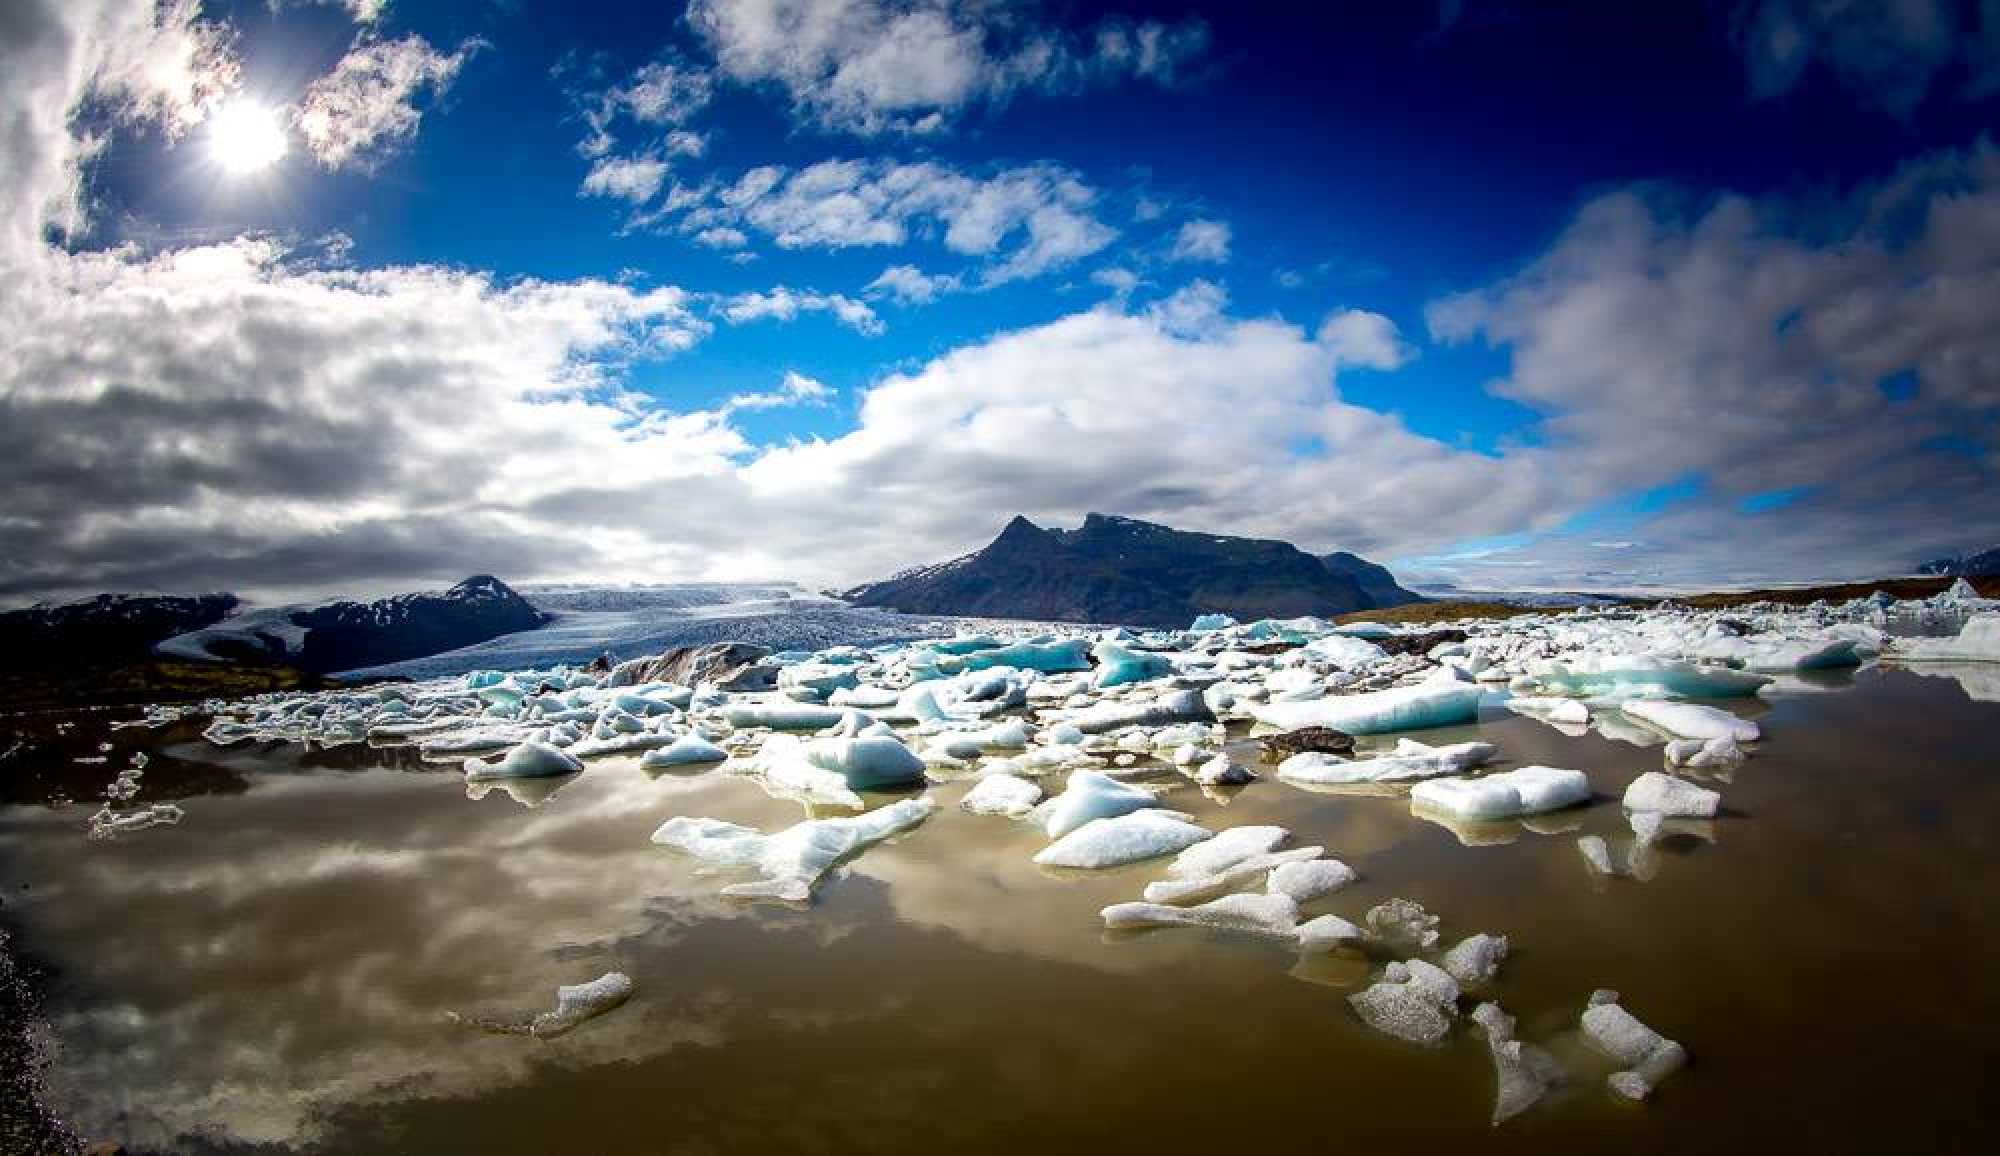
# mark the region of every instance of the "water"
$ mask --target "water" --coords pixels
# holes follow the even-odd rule
[[[1402,799],[1308,793],[1267,778],[1220,803],[1186,787],[1169,800],[1211,826],[1276,821],[1360,869],[1364,882],[1309,907],[1354,918],[1387,896],[1413,897],[1443,917],[1446,943],[1477,930],[1509,934],[1515,947],[1494,992],[1529,1040],[1550,1042],[1579,1072],[1575,1086],[1506,1126],[1489,1127],[1493,1077],[1482,1040],[1462,1027],[1444,1049],[1420,1050],[1368,1032],[1344,1006],[1371,969],[1356,956],[1306,964],[1272,945],[1185,930],[1107,936],[1096,910],[1136,895],[1159,865],[1096,873],[1049,873],[1028,861],[1044,841],[1025,826],[956,811],[963,783],[936,789],[947,808],[902,841],[872,849],[824,884],[811,910],[733,904],[714,894],[728,880],[646,842],[675,813],[781,826],[801,813],[740,778],[645,774],[630,760],[602,760],[531,809],[500,789],[470,801],[460,777],[385,751],[214,750],[182,731],[116,730],[108,766],[10,767],[0,819],[0,918],[53,974],[47,1005],[60,1047],[50,1082],[55,1104],[88,1135],[170,1150],[775,1152],[1192,1151],[1395,1144],[1407,1150],[1844,1151],[1970,1141],[1993,1121],[1983,1084],[2000,1053],[1995,927],[2000,788],[1988,750],[2000,704],[1972,701],[1954,680],[1872,668],[1737,708],[1760,717],[1768,740],[1724,785],[1725,815],[1666,838],[1645,880],[1593,878],[1574,845],[1580,833],[1627,838],[1617,795],[1659,752],[1557,731],[1501,710],[1425,741],[1488,738],[1509,760],[1586,768],[1600,799],[1586,811],[1457,833],[1411,816]],[[1594,987],[1616,987],[1634,1013],[1688,1047],[1695,1060],[1643,1108],[1615,1103],[1572,1035],[1578,1010]],[[102,843],[83,838],[90,802],[43,806],[52,790],[88,800],[141,738],[157,745],[141,802],[182,794],[186,822]],[[478,1032],[444,1014],[522,1018],[551,1004],[553,987],[618,968],[638,982],[632,1003],[555,1041]],[[88,721],[65,740],[82,751],[98,737]]]

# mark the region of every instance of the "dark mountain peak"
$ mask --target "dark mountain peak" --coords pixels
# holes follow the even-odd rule
[[[41,604],[25,609],[0,613],[0,668],[39,669],[61,665],[90,666],[143,660],[158,641],[221,621],[240,606],[235,595],[222,593],[192,596],[101,594],[86,600],[61,605]]]
[[[479,574],[467,578],[445,592],[445,597],[459,599],[483,598],[506,599],[520,598],[518,594],[505,583],[496,577],[488,574]]]
[[[1076,530],[1046,530],[1022,517],[1013,518],[986,549],[945,564],[919,567],[844,594],[854,602],[917,613],[954,614],[1181,627],[1202,613],[1225,612],[1241,619],[1339,613],[1418,600],[1381,568],[1348,554],[1342,564],[1327,563],[1281,541],[1187,532],[1140,520],[1092,511]]]
[[[1936,559],[1922,563],[1917,570],[1920,574],[1968,577],[1982,577],[2000,575],[2000,546],[1979,552],[1957,557]]]

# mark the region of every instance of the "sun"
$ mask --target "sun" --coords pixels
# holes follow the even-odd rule
[[[228,174],[238,177],[250,176],[266,170],[284,156],[290,145],[278,111],[248,98],[237,98],[222,106],[210,119],[208,127],[208,148],[211,159]]]

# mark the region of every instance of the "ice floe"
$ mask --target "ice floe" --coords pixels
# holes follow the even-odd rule
[[[1389,964],[1380,978],[1366,989],[1349,997],[1349,1004],[1364,1023],[1382,1033],[1415,1044],[1434,1046],[1445,1040],[1457,1018],[1456,1002],[1461,994],[1457,982],[1441,968],[1420,959]]]
[[[1645,1100],[1663,1080],[1686,1064],[1687,1054],[1680,1044],[1664,1037],[1634,1017],[1620,1005],[1618,992],[1600,989],[1591,995],[1580,1020],[1583,1035],[1594,1047],[1626,1068],[1608,1076],[1607,1084],[1614,1093],[1631,1100]]]
[[[1460,820],[1493,820],[1515,818],[1565,808],[1589,800],[1591,791],[1584,772],[1543,766],[1527,766],[1478,778],[1447,778],[1421,782],[1411,790],[1412,807]]]
[[[1659,771],[1650,771],[1642,774],[1632,781],[1623,795],[1623,805],[1630,811],[1656,813],[1664,817],[1712,818],[1718,811],[1721,797],[1719,793]]]
[[[1062,836],[1034,856],[1034,862],[1043,866],[1092,869],[1108,868],[1173,854],[1210,837],[1211,832],[1191,822],[1191,817],[1177,812],[1141,810],[1111,818],[1094,819]]]
[[[1405,737],[1387,754],[1354,759],[1316,752],[1307,752],[1289,757],[1278,767],[1278,777],[1291,783],[1311,785],[1345,785],[1363,783],[1390,783],[1459,774],[1482,765],[1496,757],[1499,749],[1492,744],[1476,741],[1433,747]]]
[[[1757,741],[1762,733],[1757,724],[1720,709],[1693,703],[1651,700],[1634,700],[1622,703],[1620,709],[1626,714],[1675,737],[1705,740],[1727,738],[1739,743]]]
[[[652,835],[652,842],[722,866],[755,868],[764,878],[758,882],[733,884],[722,888],[723,895],[742,898],[808,902],[813,888],[827,870],[866,847],[918,826],[933,813],[937,804],[926,796],[902,800],[853,817],[805,820],[770,836],[751,828],[717,819],[677,817],[667,821]]]

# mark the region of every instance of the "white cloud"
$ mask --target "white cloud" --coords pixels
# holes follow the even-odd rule
[[[636,205],[649,201],[658,193],[668,174],[668,164],[656,158],[640,157],[607,157],[596,159],[581,185],[582,191],[588,195],[621,199]]]
[[[1059,92],[1129,76],[1173,84],[1190,62],[1207,51],[1208,30],[1199,20],[1171,26],[1155,22],[1105,21],[1093,33],[1081,36],[1039,25],[1029,10],[973,0],[692,0],[687,16],[725,74],[742,83],[775,85],[787,93],[800,116],[827,128],[867,134],[888,131],[937,132],[966,107],[981,102],[1001,102],[1017,92]]]
[[[722,316],[733,325],[769,319],[790,323],[803,313],[816,312],[829,313],[842,323],[866,335],[879,335],[885,328],[879,318],[867,303],[838,294],[829,294],[806,290],[796,290],[780,285],[768,291],[743,293],[724,299],[721,308]]]
[[[1753,94],[1764,98],[1788,91],[1801,82],[1813,64],[1818,63],[1859,98],[1877,104],[1898,117],[1908,117],[1939,82],[1962,73],[1961,91],[1968,97],[1981,97],[2000,89],[2000,3],[1984,0],[1976,5],[1955,0],[1898,0],[1856,3],[1851,0],[1741,0],[1733,16],[1733,27],[1744,54]]]
[[[392,41],[364,35],[328,74],[309,84],[293,120],[313,156],[326,168],[367,167],[377,162],[383,153],[414,138],[423,115],[417,103],[421,96],[435,101],[448,89],[466,60],[483,45],[469,40],[452,53],[440,53],[416,33]]]
[[[740,249],[747,244],[748,238],[741,230],[725,226],[716,226],[699,231],[694,236],[694,240],[705,247],[725,249]]]
[[[927,274],[914,265],[901,264],[887,267],[864,290],[871,295],[886,296],[903,305],[926,304],[943,295],[958,291],[961,287],[961,278],[955,274]]]
[[[267,0],[273,10],[289,5],[294,6],[317,5],[325,7],[340,7],[348,13],[350,19],[359,24],[372,24],[380,22],[387,12],[391,0]]]
[[[1322,323],[1316,335],[1319,343],[1333,353],[1341,364],[1383,370],[1396,369],[1413,357],[1413,351],[1402,341],[1395,322],[1380,314],[1358,309],[1347,309],[1330,314]]]
[[[682,126],[707,106],[713,94],[713,76],[706,70],[669,57],[644,64],[623,82],[580,97],[583,118],[589,130],[578,149],[587,157],[602,156],[617,143],[614,130],[622,117],[647,130],[669,129],[663,136],[669,151],[701,155],[706,139]]]
[[[833,390],[822,382],[795,371],[786,371],[777,391],[734,395],[725,404],[724,411],[773,409],[802,405],[826,405],[833,396]]]
[[[688,210],[682,227],[695,231],[722,225],[755,228],[784,248],[900,246],[919,236],[934,238],[953,253],[988,259],[982,277],[989,284],[1035,276],[1103,249],[1117,234],[1095,217],[1096,192],[1070,171],[1047,163],[1005,169],[983,178],[934,162],[875,160],[824,160],[792,173],[776,165],[750,169],[731,185],[705,191]]]
[[[1227,222],[1211,220],[1194,220],[1186,223],[1178,230],[1170,256],[1170,260],[1179,261],[1219,263],[1228,261],[1233,231]]]

